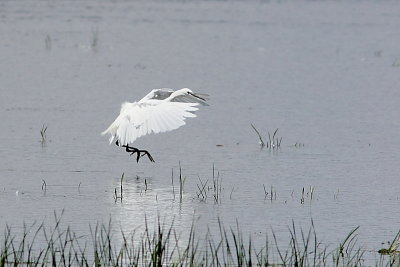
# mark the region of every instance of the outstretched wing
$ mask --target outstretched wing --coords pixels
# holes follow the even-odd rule
[[[196,115],[192,113],[197,110],[198,103],[165,102],[164,102],[163,102],[156,105],[147,103],[126,103],[121,111],[121,113],[113,124],[114,124],[114,129],[107,130],[105,131],[118,139],[120,145],[130,144],[140,137],[152,133],[159,133],[173,130],[185,125],[185,119],[189,117],[196,117]]]
[[[174,102],[193,103],[198,103],[204,106],[209,106],[206,102],[209,95],[203,94],[193,93],[189,88],[185,88],[175,91],[173,89],[165,88],[159,89],[154,89],[148,94],[139,101],[139,103],[155,103],[155,101],[165,100],[166,101]]]
[[[192,103],[198,103],[204,106],[208,106],[209,105],[205,102],[208,98],[208,95],[206,94],[201,94],[195,93],[197,94],[190,93],[192,94],[185,93],[187,94],[181,94],[174,97],[169,101],[173,102]]]
[[[154,89],[139,101],[139,103],[144,103],[150,100],[163,100],[169,97],[174,91],[174,90],[167,88],[162,88],[160,89]]]

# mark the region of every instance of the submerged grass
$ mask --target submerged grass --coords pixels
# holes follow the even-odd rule
[[[215,165],[213,163],[212,170],[212,183],[213,184],[209,185],[209,179],[205,180],[205,181],[200,178],[200,176],[198,177],[200,184],[196,184],[197,186],[198,191],[196,192],[197,196],[197,198],[201,201],[206,201],[209,195],[211,195],[214,201],[214,203],[219,203],[219,205],[222,201],[222,193],[223,189],[222,182],[222,177],[221,179],[219,173],[220,172],[215,169]],[[233,188],[230,195],[230,199],[231,198],[233,190]]]
[[[156,267],[167,266],[208,266],[212,267],[245,266],[364,266],[364,250],[357,245],[357,235],[358,227],[352,229],[349,233],[337,247],[331,248],[323,245],[318,239],[313,222],[307,231],[296,228],[294,221],[288,230],[290,234],[289,243],[281,245],[276,233],[272,231],[273,243],[266,236],[264,245],[260,247],[254,246],[251,237],[246,238],[238,223],[232,228],[227,228],[219,221],[219,234],[213,236],[209,230],[205,237],[197,238],[195,223],[193,223],[187,235],[177,232],[173,221],[169,224],[158,220],[152,229],[146,219],[141,231],[137,229],[127,235],[121,230],[120,238],[115,236],[111,221],[107,224],[90,227],[90,237],[78,237],[68,226],[64,229],[60,224],[61,216],[55,215],[55,225],[53,229],[47,228],[42,224],[36,227],[25,227],[22,237],[17,238],[11,233],[11,228],[7,226],[3,238],[0,251],[0,266],[150,266]],[[381,266],[400,266],[400,254],[381,256],[381,261],[375,264]],[[39,243],[38,239],[45,240]]]
[[[269,131],[268,134],[268,139],[269,139],[267,143],[265,143],[260,133],[252,123],[251,125],[252,127],[258,136],[259,140],[259,143],[262,149],[263,148],[266,146],[268,149],[272,150],[280,148],[282,140],[282,136],[281,138],[277,137],[277,133],[279,129],[280,128],[275,129],[271,137],[271,135]]]
[[[120,180],[120,193],[118,196],[117,189],[118,188],[114,188],[114,199],[116,203],[119,198],[122,203],[123,197],[123,185],[124,173],[122,173]],[[147,190],[147,186],[146,184],[146,188]]]
[[[47,142],[47,137],[46,135],[47,127],[44,123],[40,131],[41,137],[41,143],[44,144]]]

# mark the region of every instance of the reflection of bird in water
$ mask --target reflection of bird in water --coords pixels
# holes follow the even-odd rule
[[[137,163],[142,156],[147,155],[151,162],[155,161],[148,151],[135,148],[129,145],[138,138],[147,134],[164,132],[173,130],[185,125],[185,119],[188,117],[196,117],[194,112],[199,109],[195,106],[202,105],[209,105],[205,102],[208,95],[204,94],[195,94],[192,90],[185,88],[175,91],[171,89],[162,88],[164,89],[154,89],[138,102],[126,102],[122,104],[119,116],[115,120],[102,134],[111,134],[110,141],[110,145],[116,139],[115,145],[123,147],[132,155],[137,153]]]

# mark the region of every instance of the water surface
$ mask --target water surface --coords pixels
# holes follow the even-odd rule
[[[0,2],[0,101],[2,125],[0,135],[1,227],[8,223],[18,234],[23,223],[44,222],[52,225],[54,210],[59,214],[64,210],[63,223],[78,232],[88,234],[88,225],[113,220],[114,224],[127,230],[143,226],[145,215],[150,222],[161,216],[166,222],[174,219],[177,230],[189,229],[195,217],[199,232],[216,229],[218,217],[227,227],[234,226],[237,220],[245,232],[256,240],[273,229],[284,244],[292,221],[307,229],[313,218],[319,237],[327,244],[336,244],[353,228],[359,225],[359,243],[370,252],[381,248],[381,243],[392,239],[399,229],[399,165],[400,133],[399,52],[399,18],[396,1],[356,1],[334,2],[310,1],[167,1],[103,1],[36,1]],[[154,165],[144,158],[138,163],[99,134],[118,116],[120,102],[140,100],[150,89],[159,87],[181,88],[186,87],[211,95],[210,106],[201,109],[196,119],[186,121],[188,125],[174,132],[149,136],[138,140],[135,145],[150,151],[156,160]],[[213,165],[223,188],[217,204],[210,192],[205,201],[198,197],[200,179],[211,186],[213,179]],[[277,128],[282,141],[280,150],[261,149],[250,122],[256,126],[265,139]],[[186,179],[182,204],[179,200],[178,185],[179,161]],[[119,187],[122,172],[124,193],[123,201],[114,201],[114,189]],[[47,125],[47,142],[41,144],[40,129]],[[277,194],[272,201],[265,194],[263,186]],[[303,186],[306,194],[313,187],[313,200],[306,196],[301,202]]]

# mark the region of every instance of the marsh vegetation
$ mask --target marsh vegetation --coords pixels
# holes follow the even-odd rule
[[[11,227],[7,226],[3,235],[0,253],[0,266],[153,266],[207,266],[211,267],[230,266],[364,266],[364,249],[358,243],[358,227],[354,228],[336,245],[324,245],[318,237],[312,220],[308,229],[301,229],[293,222],[289,228],[290,238],[288,243],[282,243],[274,232],[265,235],[265,241],[263,246],[257,247],[253,245],[251,236],[246,236],[237,223],[235,227],[225,227],[223,222],[219,221],[219,234],[214,236],[208,232],[204,237],[197,234],[195,219],[188,234],[184,235],[174,227],[174,223],[167,224],[159,218],[155,223],[151,223],[145,220],[142,225],[133,230],[121,229],[120,234],[116,236],[112,230],[112,222],[88,227],[88,234],[80,237],[69,227],[62,226],[61,217],[54,214],[55,222],[55,228],[49,228],[42,224],[38,225],[24,226],[24,235],[20,236],[14,236]],[[375,266],[392,266],[400,264],[400,255],[394,253],[388,254],[382,253]],[[46,241],[38,243],[39,239]]]

